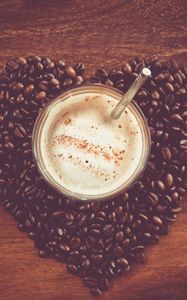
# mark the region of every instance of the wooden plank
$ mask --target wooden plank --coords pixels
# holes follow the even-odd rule
[[[71,63],[75,63],[80,60],[87,64],[87,74],[92,74],[97,67],[104,67],[110,69],[120,65],[128,59],[134,56],[148,57],[153,54],[158,54],[165,59],[174,57],[181,62],[187,62],[187,7],[186,0],[154,0],[150,1],[140,0],[101,0],[67,1],[48,0],[44,1],[28,0],[0,0],[0,66],[12,57],[35,54],[57,58],[61,58]],[[65,266],[51,259],[43,260],[38,257],[32,241],[28,239],[27,235],[18,231],[14,219],[0,208],[0,300],[20,300],[24,299],[31,300],[64,300],[93,299],[88,289],[84,287],[80,279],[68,273]],[[155,300],[159,299],[182,300],[187,298],[187,203],[183,202],[183,211],[178,217],[168,237],[163,237],[158,245],[150,247],[146,252],[146,265],[134,266],[127,275],[113,281],[108,291],[100,299],[137,300]]]

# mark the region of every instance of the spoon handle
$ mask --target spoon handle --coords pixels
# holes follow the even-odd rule
[[[113,111],[111,113],[111,117],[114,119],[116,119],[120,117],[120,116],[127,106],[131,101],[135,95],[139,90],[143,84],[144,84],[147,79],[147,78],[151,76],[151,72],[150,69],[146,68],[143,68],[142,70],[136,78],[128,90],[124,95],[122,98],[115,107]]]

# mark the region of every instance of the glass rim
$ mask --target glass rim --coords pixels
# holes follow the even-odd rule
[[[65,197],[69,198],[73,200],[82,201],[90,201],[94,200],[101,201],[105,201],[116,197],[126,191],[135,184],[140,177],[145,168],[150,154],[151,142],[151,137],[149,127],[146,119],[142,111],[138,105],[133,99],[129,105],[132,107],[133,112],[135,111],[138,120],[143,121],[144,122],[139,122],[142,134],[143,145],[141,157],[135,171],[130,178],[114,190],[100,194],[94,195],[89,195],[73,192],[67,189],[54,180],[50,174],[47,170],[43,161],[40,148],[40,137],[42,129],[42,126],[47,118],[47,113],[50,108],[57,102],[64,101],[68,100],[70,94],[75,95],[79,92],[101,92],[101,90],[107,94],[107,91],[114,95],[114,93],[120,99],[124,93],[114,87],[96,83],[90,84],[84,84],[80,86],[71,88],[66,91],[61,93],[51,101],[42,109],[37,118],[34,125],[32,133],[32,153],[40,174],[47,183],[60,194]]]

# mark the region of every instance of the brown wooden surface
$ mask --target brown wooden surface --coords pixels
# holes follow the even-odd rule
[[[93,73],[94,68],[104,66],[109,69],[119,65],[133,56],[149,56],[153,54],[158,54],[163,58],[169,58],[173,56],[180,62],[187,62],[187,0],[81,0],[54,0],[48,1],[30,0],[0,0],[0,66],[8,59],[15,56],[35,54],[42,55],[48,55],[54,58],[61,58],[71,63],[81,60],[85,62],[88,68],[88,73]],[[79,278],[73,276],[67,272],[65,266],[51,259],[44,260],[39,258],[31,240],[24,234],[18,231],[15,222],[11,216],[6,213],[0,207],[0,300],[20,300],[24,299],[31,300],[66,300],[93,299],[88,289],[84,287]],[[183,201],[183,211],[178,217],[169,235],[162,238],[159,244],[150,248],[146,252],[146,265],[134,267],[126,276],[114,280],[108,290],[100,299],[133,300],[155,300],[159,299],[172,300],[187,300],[187,202]]]

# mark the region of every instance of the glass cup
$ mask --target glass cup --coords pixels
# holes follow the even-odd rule
[[[150,151],[150,134],[148,125],[143,113],[137,104],[132,100],[128,106],[128,108],[133,114],[135,116],[140,128],[142,139],[142,146],[140,159],[133,174],[119,186],[113,190],[108,192],[96,194],[83,194],[74,192],[70,190],[63,186],[63,181],[60,185],[54,178],[50,172],[46,165],[46,161],[42,155],[41,146],[41,136],[43,127],[46,121],[47,122],[51,112],[55,109],[60,102],[64,101],[69,102],[67,101],[78,95],[87,96],[93,94],[100,96],[111,97],[116,100],[116,104],[122,98],[123,93],[115,88],[100,84],[93,84],[89,85],[84,85],[79,87],[73,88],[61,94],[47,105],[44,108],[39,115],[35,123],[32,135],[32,148],[34,157],[38,167],[40,173],[46,182],[53,188],[58,192],[64,196],[76,200],[95,200],[102,201],[113,198],[128,190],[138,179],[142,173],[146,166]],[[121,114],[126,118],[125,117],[125,113]]]

